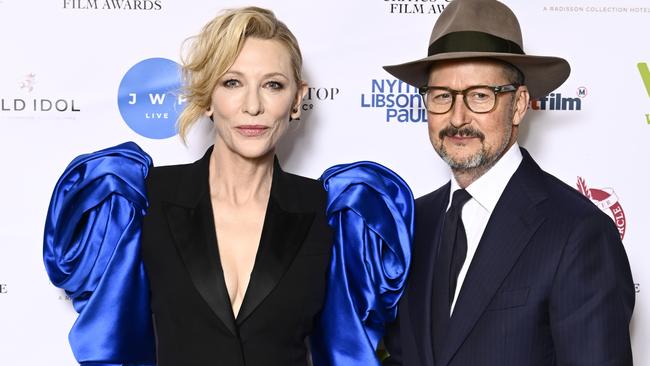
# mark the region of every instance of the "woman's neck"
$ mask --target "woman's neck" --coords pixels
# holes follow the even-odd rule
[[[211,199],[238,206],[256,202],[266,202],[269,197],[273,173],[274,157],[273,151],[259,158],[251,159],[242,156],[229,149],[222,143],[216,142],[210,160],[209,178]]]

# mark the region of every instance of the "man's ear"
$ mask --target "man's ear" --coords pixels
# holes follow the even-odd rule
[[[519,87],[515,93],[515,98],[512,124],[515,126],[519,126],[525,115],[527,113],[530,100],[530,96],[527,88],[525,85]]]

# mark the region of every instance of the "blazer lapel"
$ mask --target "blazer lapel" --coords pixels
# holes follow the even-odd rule
[[[188,208],[169,204],[166,209],[168,221],[178,251],[195,287],[200,294],[215,314],[232,334],[237,334],[233,315],[228,293],[225,285],[224,278],[217,247],[216,236],[213,229],[214,223],[207,220],[212,220],[212,212],[204,205],[200,205],[196,208]]]
[[[210,148],[202,159],[188,166],[186,175],[182,179],[176,199],[172,202],[167,202],[164,209],[175,244],[195,287],[211,309],[232,334],[237,334],[237,325],[241,324],[260,304],[278,283],[293,261],[312,223],[317,209],[325,209],[321,207],[310,207],[305,203],[314,201],[300,196],[297,178],[283,172],[276,158],[274,165],[273,179],[259,246],[254,266],[242,305],[236,320],[232,310],[220,260],[209,190],[209,161],[212,148]]]
[[[534,207],[546,197],[542,188],[539,184],[542,172],[523,148],[524,159],[506,187],[489,220],[467,274],[453,312],[448,335],[442,354],[437,357],[441,365],[447,365],[479,319],[533,235],[545,219]]]
[[[420,358],[428,365],[433,364],[432,335],[432,311],[433,269],[437,255],[444,214],[448,200],[450,187],[449,183],[431,194],[431,200],[421,201],[422,205],[416,213],[416,221],[414,251],[412,258],[414,262],[411,266],[412,270],[408,284],[409,302],[410,317],[413,322],[414,334],[420,354]],[[413,301],[413,299],[421,299],[421,301]]]
[[[211,309],[232,334],[237,334],[234,317],[225,283],[219,255],[210,199],[208,177],[209,160],[212,149],[211,147],[202,159],[188,166],[187,173],[182,179],[175,202],[167,202],[164,209],[175,244],[179,253],[195,287]]]
[[[236,319],[238,325],[242,324],[254,311],[277,285],[283,275],[289,268],[300,248],[314,219],[316,210],[323,210],[323,207],[305,207],[305,202],[314,200],[302,199],[296,177],[283,172],[276,158],[275,162],[271,192],[257,255],[247,290],[241,307]]]

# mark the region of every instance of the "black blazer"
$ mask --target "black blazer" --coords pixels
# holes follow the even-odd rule
[[[449,184],[416,200],[416,226],[411,268],[407,288],[399,306],[398,321],[393,324],[385,340],[391,356],[383,365],[426,366],[469,366],[632,365],[629,325],[636,297],[628,260],[617,230],[611,219],[575,190],[540,169],[527,152],[522,149],[523,161],[507,185],[489,220],[465,279],[450,322],[448,334],[440,351],[434,355],[432,344],[432,296],[433,266],[439,242],[442,222],[449,197]]]
[[[153,168],[146,179],[150,206],[143,222],[142,247],[143,258],[151,286],[151,303],[155,327],[158,366],[204,366],[213,365],[236,366],[272,366],[307,365],[307,352],[305,343],[323,303],[332,242],[331,232],[325,220],[325,191],[318,181],[283,172],[276,159],[270,195],[258,251],[248,287],[238,317],[234,317],[225,284],[219,256],[208,183],[210,148],[202,159],[192,164]]]

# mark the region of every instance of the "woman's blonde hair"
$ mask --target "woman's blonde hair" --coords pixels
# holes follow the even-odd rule
[[[245,40],[250,37],[268,40],[277,40],[287,47],[290,55],[295,81],[299,84],[301,80],[302,56],[296,38],[283,22],[279,21],[271,10],[256,7],[244,7],[225,11],[205,25],[199,34],[188,39],[189,43],[187,55],[181,57],[184,87],[182,92],[187,103],[178,120],[178,128],[179,134],[184,141],[190,128],[205,112],[210,107],[212,92],[220,78],[228,71],[241,51]]]

